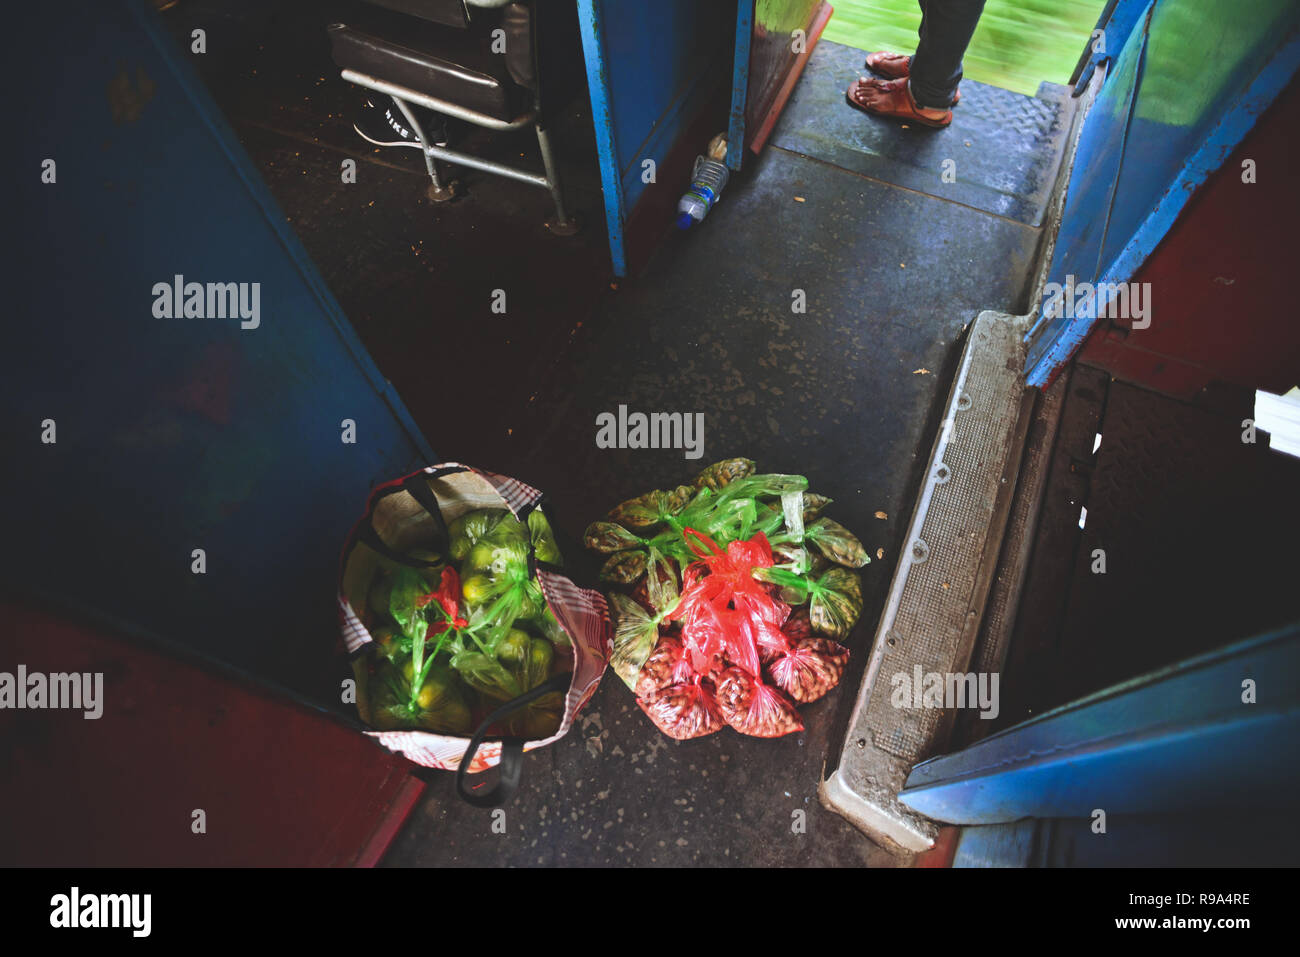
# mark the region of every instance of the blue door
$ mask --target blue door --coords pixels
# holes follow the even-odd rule
[[[959,751],[914,766],[899,801],[934,820],[976,828],[965,861],[1004,863],[1025,860],[1055,820],[1086,834],[1098,814],[1136,820],[1145,815],[1198,814],[1212,807],[1292,808],[1300,785],[1300,766],[1293,757],[1300,701],[1300,631],[1295,626],[1169,666],[1030,719]],[[1300,63],[1300,6],[1289,0],[1246,0],[1231,5],[1209,0],[1118,0],[1100,27],[1080,87],[1091,81],[1097,93],[1081,127],[1047,282],[1065,289],[1087,284],[1100,293],[1055,311],[1047,295],[1028,336],[1027,381],[1042,387],[1064,366],[1108,304],[1106,289],[1128,282],[1169,229],[1198,187],[1223,164],[1262,112],[1292,80]],[[1271,169],[1268,176],[1291,176],[1289,170]]]
[[[1289,0],[1118,0],[1094,33],[1088,77],[1096,70],[1103,81],[1083,124],[1069,182],[1066,204],[1049,272],[1048,284],[1101,287],[1102,293],[1055,310],[1046,296],[1028,336],[1027,380],[1031,386],[1045,386],[1087,336],[1097,316],[1110,306],[1106,291],[1128,281],[1165,234],[1195,191],[1225,160],[1264,109],[1291,80],[1300,64],[1300,6]]]
[[[13,122],[27,131],[12,179],[10,225],[24,243],[9,253],[15,276],[4,356],[6,412],[0,425],[7,460],[0,486],[6,511],[5,584],[290,690],[309,702],[341,707],[333,674],[337,633],[336,575],[339,550],[372,485],[429,462],[433,452],[355,334],[244,151],[186,60],[193,54],[166,35],[151,3],[81,0],[63,5],[28,5],[14,69],[38,95],[23,97]]]

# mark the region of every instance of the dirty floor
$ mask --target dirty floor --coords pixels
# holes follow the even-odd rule
[[[864,570],[865,613],[850,640],[854,666],[837,692],[803,711],[807,731],[772,742],[745,738],[728,731],[692,742],[671,742],[650,725],[618,678],[609,675],[568,738],[526,759],[523,786],[495,830],[492,814],[457,802],[451,775],[437,774],[387,858],[393,866],[588,864],[890,865],[900,863],[817,802],[817,783],[844,727],[965,327],[982,309],[1023,310],[1038,243],[1042,183],[1053,175],[1064,107],[1056,94],[1015,102],[973,83],[952,127],[930,139],[848,110],[841,97],[859,53],[824,42],[766,152],[733,181],[700,230],[668,236],[642,276],[616,283],[609,272],[588,103],[575,95],[555,131],[567,187],[588,228],[568,240],[546,234],[547,196],[541,190],[465,171],[466,197],[438,208],[426,201],[419,153],[363,150],[347,120],[360,95],[337,78],[323,30],[346,4],[246,6],[190,4],[176,22],[178,33],[205,16],[210,48],[232,51],[199,64],[205,79],[340,303],[439,456],[515,475],[549,492],[562,539],[572,541],[607,508],[634,494],[687,479],[711,460],[745,454],[768,470],[799,472],[836,501],[828,513],[860,535],[874,558]],[[702,458],[689,460],[682,450],[609,450],[595,447],[595,418],[624,404],[631,411],[705,413]],[[1005,148],[1009,133],[992,136],[981,102],[1032,116],[1023,177],[1004,183],[990,179],[990,151]],[[461,130],[456,143],[468,150],[535,159],[530,141]],[[940,164],[950,155],[982,156],[956,190],[945,191]],[[340,183],[340,162],[358,158],[358,184]],[[890,148],[863,161],[861,131]],[[570,547],[570,566],[589,577],[593,564]],[[506,290],[507,312],[494,315],[489,305],[495,289]],[[832,138],[820,146],[809,139],[816,128]]]

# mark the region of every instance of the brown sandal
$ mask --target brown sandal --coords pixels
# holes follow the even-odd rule
[[[865,67],[880,75],[890,79],[898,79],[909,76],[911,56],[902,54],[884,51],[869,53],[864,63]],[[952,106],[956,106],[960,100],[960,91],[959,87],[954,91]]]
[[[910,56],[891,52],[881,51],[868,54],[865,61],[864,66],[874,72],[891,79],[897,79],[908,75],[910,67]]]
[[[867,79],[860,78],[852,82],[846,90],[846,98],[851,106],[873,115],[895,118],[934,128],[944,128],[952,123],[952,110],[921,110],[912,97],[906,79],[889,80]]]

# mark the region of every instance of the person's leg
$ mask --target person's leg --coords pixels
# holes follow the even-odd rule
[[[864,66],[876,73],[890,79],[908,77],[912,56],[888,51],[871,52],[866,58]],[[918,38],[925,37],[927,30],[926,12],[929,0],[916,0],[922,14],[918,30]],[[956,106],[960,98],[959,89],[954,89],[951,105]]]
[[[983,10],[986,0],[921,0],[922,18],[917,49],[909,64],[910,88],[912,96],[919,107],[931,109],[947,109],[953,101],[953,95],[962,77],[962,60]]]
[[[918,50],[926,34],[926,24],[927,0],[917,0],[921,13],[921,18],[918,30]],[[911,57],[909,57],[909,70],[910,66]]]

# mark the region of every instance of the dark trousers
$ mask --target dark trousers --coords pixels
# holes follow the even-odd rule
[[[962,60],[983,11],[985,0],[918,0],[922,13],[917,50],[911,58],[909,68],[911,93],[920,108],[948,109],[962,75]]]

